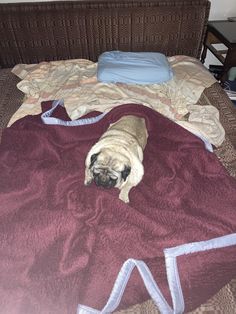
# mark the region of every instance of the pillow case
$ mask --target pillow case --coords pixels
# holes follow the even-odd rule
[[[169,80],[173,77],[173,72],[165,55],[161,53],[151,52],[133,52],[111,51],[102,53],[99,57],[98,62],[97,77],[98,81],[110,83],[118,83],[118,82],[130,84],[159,84],[165,82]]]

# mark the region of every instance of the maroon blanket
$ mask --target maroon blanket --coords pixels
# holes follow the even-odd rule
[[[206,240],[236,232],[236,181],[227,174],[213,153],[205,150],[203,143],[196,137],[151,109],[140,105],[123,105],[112,110],[99,122],[93,125],[71,127],[43,125],[39,116],[23,118],[11,127],[3,130],[0,154],[0,313],[9,314],[47,314],[51,313],[64,314],[76,313],[76,308],[79,303],[101,309],[106,303],[119,270],[125,260],[132,258],[140,259],[146,262],[165,297],[171,305],[171,300],[166,275],[163,249],[194,241]],[[125,114],[136,114],[146,118],[149,136],[144,155],[144,163],[145,173],[142,182],[130,191],[130,203],[126,204],[118,199],[119,190],[115,189],[106,190],[93,185],[88,187],[84,186],[84,163],[87,152],[109,125]],[[179,269],[186,307],[186,310],[194,309],[215,293],[231,279],[236,276],[236,247],[229,247],[179,258]],[[132,275],[121,304],[122,308],[144,301],[148,298],[147,292],[137,272]],[[59,109],[57,115],[65,117],[64,109]]]

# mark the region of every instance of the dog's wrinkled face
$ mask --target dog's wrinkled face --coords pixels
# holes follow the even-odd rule
[[[91,156],[90,166],[89,166],[91,173],[92,171],[94,181],[96,185],[101,186],[105,188],[120,187],[124,181],[125,181],[131,170],[129,160],[124,156],[108,149],[103,149],[98,153]]]

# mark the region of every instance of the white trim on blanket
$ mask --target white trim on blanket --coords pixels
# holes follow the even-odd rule
[[[236,233],[231,234],[205,241],[195,242],[181,245],[171,248],[164,249],[167,277],[173,305],[173,310],[169,305],[165,299],[146,264],[142,260],[129,259],[124,263],[118,275],[109,298],[104,308],[100,311],[83,305],[78,305],[77,314],[99,314],[112,313],[118,306],[120,302],[131,274],[136,266],[150,295],[156,305],[162,314],[180,314],[184,312],[185,305],[179,275],[176,258],[179,256],[189,254],[236,245]]]
[[[53,112],[56,108],[58,106],[64,107],[64,103],[63,99],[59,99],[61,100],[54,100],[52,106],[52,108],[45,112],[41,115],[41,118],[44,124],[53,125],[72,126],[76,126],[92,124],[97,122],[101,120],[106,114],[106,112],[103,113],[95,117],[81,119],[69,121],[65,121],[58,118],[52,117],[51,116]]]

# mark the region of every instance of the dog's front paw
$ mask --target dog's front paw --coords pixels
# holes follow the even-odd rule
[[[84,185],[88,186],[89,185],[91,184],[93,180],[93,176],[89,168],[86,168],[85,171]]]
[[[92,183],[92,179],[89,180],[85,179],[84,184],[86,186],[90,185]]]
[[[126,203],[129,203],[129,197],[127,192],[122,190],[121,190],[119,195],[119,199]]]

